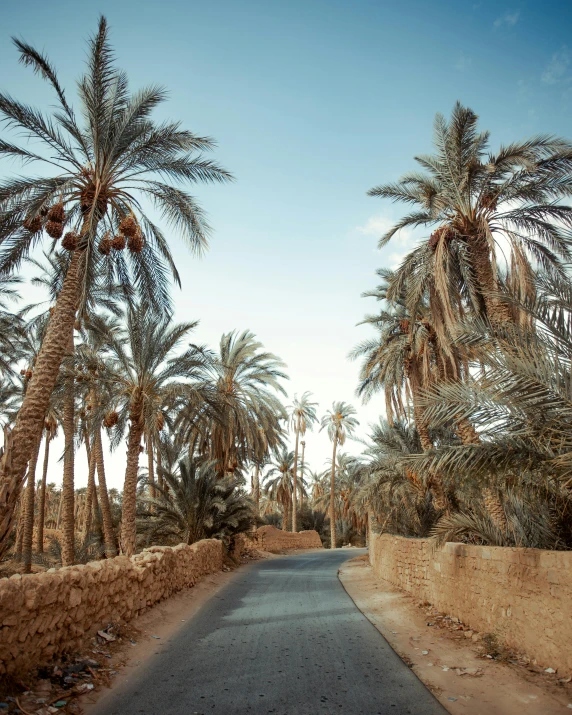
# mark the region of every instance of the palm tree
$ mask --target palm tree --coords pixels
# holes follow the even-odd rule
[[[305,491],[305,449],[306,443],[303,439],[301,442],[302,449],[301,462],[300,473],[302,482],[304,486]],[[304,509],[304,499],[302,498],[301,504],[301,508]]]
[[[328,436],[333,444],[333,450],[331,470],[330,493],[330,517],[331,547],[332,549],[336,548],[335,500],[335,487],[336,455],[337,447],[344,444],[347,436],[351,436],[359,423],[355,417],[356,411],[352,406],[344,402],[334,402],[331,411],[327,412],[322,419],[321,424],[321,429],[327,429]]]
[[[535,322],[535,331],[531,332],[515,324],[493,326],[476,321],[467,322],[457,340],[470,343],[475,351],[475,378],[468,383],[443,382],[429,390],[424,400],[427,416],[437,428],[447,424],[452,412],[465,415],[473,421],[482,435],[481,442],[471,445],[443,445],[432,454],[418,457],[418,469],[438,469],[448,474],[471,474],[473,479],[484,479],[493,475],[538,472],[544,482],[549,478],[557,478],[568,490],[572,481],[572,403],[569,390],[570,373],[572,369],[572,289],[569,282],[542,274],[538,280],[537,295],[519,302],[519,309],[528,313]]]
[[[147,543],[176,544],[180,543],[191,544],[206,538],[219,538],[228,546],[235,535],[249,531],[255,520],[253,503],[240,489],[237,480],[231,476],[221,479],[214,463],[199,459],[180,461],[178,473],[164,472],[164,487],[155,486],[158,497],[140,499],[138,529]]]
[[[432,479],[428,476],[430,471],[425,472],[414,468],[407,459],[412,456],[422,454],[424,450],[419,433],[415,426],[402,421],[389,422],[381,420],[371,428],[367,447],[362,456],[362,463],[359,469],[363,474],[354,502],[357,509],[370,514],[372,526],[379,532],[387,532],[404,536],[427,537],[442,512],[436,509],[432,491]],[[446,443],[448,435],[441,435],[441,441]]]
[[[118,428],[123,427],[129,419],[126,469],[122,507],[121,549],[123,553],[130,556],[134,553],[136,545],[136,496],[141,439],[149,425],[155,424],[166,405],[184,399],[188,402],[200,403],[204,400],[200,386],[191,386],[189,380],[200,375],[205,366],[202,352],[191,346],[183,355],[174,356],[173,352],[195,327],[196,323],[171,325],[168,319],[162,318],[150,311],[146,305],[140,304],[128,312],[126,329],[122,338],[114,340],[111,346],[115,364],[109,365],[115,392],[114,398],[118,408]]]
[[[282,531],[288,531],[289,523],[289,517],[291,512],[293,500],[293,476],[294,452],[287,449],[287,447],[282,447],[282,449],[276,452],[269,464],[270,468],[264,477],[265,483],[265,495],[273,502],[281,506],[283,514],[282,523]]]
[[[249,462],[261,462],[268,453],[280,445],[282,438],[281,420],[286,419],[284,407],[274,393],[286,394],[279,380],[289,378],[281,369],[285,366],[274,354],[264,351],[262,345],[250,331],[226,333],[221,338],[218,354],[203,348],[199,348],[204,358],[204,368],[201,380],[205,387],[208,400],[196,410],[193,405],[182,409],[178,425],[181,429],[181,439],[188,442],[190,453],[195,452],[217,462],[221,477],[243,467]]]
[[[312,424],[317,421],[316,411],[317,403],[310,401],[311,393],[306,391],[299,400],[296,395],[292,404],[289,408],[290,418],[290,424],[296,435],[294,459],[293,472],[292,531],[297,533],[297,490],[298,486],[297,479],[298,454],[299,444],[299,437],[305,435],[307,428],[312,428]]]
[[[504,146],[495,154],[488,154],[489,133],[477,131],[477,114],[457,102],[448,123],[440,113],[436,116],[434,130],[436,154],[427,156],[419,156],[415,158],[425,172],[410,172],[395,183],[377,186],[369,191],[370,195],[410,204],[415,208],[406,215],[379,240],[382,247],[403,227],[436,227],[427,242],[422,244],[407,257],[398,271],[394,296],[400,293],[403,280],[409,283],[408,309],[414,314],[416,302],[429,290],[434,323],[454,336],[460,314],[467,310],[494,323],[511,319],[507,306],[497,297],[502,286],[497,265],[503,255],[501,244],[509,247],[506,269],[509,273],[508,283],[531,276],[533,262],[554,273],[563,274],[562,261],[569,263],[572,257],[567,234],[572,224],[572,208],[560,203],[559,199],[572,194],[572,143],[545,135]]]
[[[19,177],[4,182],[0,192],[0,274],[15,269],[42,237],[42,227],[55,241],[62,235],[66,222],[68,230],[61,245],[70,252],[69,266],[50,319],[29,388],[6,446],[0,469],[0,555],[5,551],[26,466],[42,430],[44,417],[62,360],[69,347],[76,314],[89,299],[92,288],[106,273],[117,277],[128,298],[133,285],[159,310],[168,307],[167,274],[179,280],[166,238],[159,227],[144,213],[140,198],[150,198],[170,224],[182,233],[196,253],[206,247],[209,228],[198,202],[176,184],[229,180],[229,173],[195,153],[213,148],[213,141],[179,128],[179,123],[155,123],[149,115],[166,97],[164,90],[154,86],[130,95],[126,75],[114,66],[106,19],[101,17],[96,35],[90,40],[87,69],[78,86],[82,117],[86,119],[85,126],[80,125],[49,60],[25,42],[14,40],[22,61],[49,83],[57,96],[58,110],[49,118],[4,94],[0,94],[0,111],[8,127],[40,141],[47,151],[40,154],[4,140],[0,145],[1,155],[38,163],[55,172],[27,179]],[[126,260],[123,247],[129,247]]]
[[[390,425],[396,420],[408,420],[413,418],[424,451],[431,452],[435,447],[421,398],[423,392],[440,381],[450,379],[468,379],[467,360],[461,358],[468,351],[461,351],[458,345],[443,344],[432,322],[432,317],[427,302],[418,301],[415,316],[409,313],[403,295],[391,302],[387,300],[388,291],[394,278],[393,272],[382,269],[377,271],[383,282],[374,290],[364,294],[385,303],[384,307],[378,314],[366,316],[363,322],[374,326],[377,332],[375,337],[362,342],[350,354],[351,359],[362,358],[357,394],[366,402],[378,391],[384,389],[386,412]],[[455,422],[457,431],[463,443],[470,444],[478,442],[478,436],[470,422],[464,416],[458,416]],[[447,509],[448,505],[440,473],[432,474],[432,492],[438,509]]]

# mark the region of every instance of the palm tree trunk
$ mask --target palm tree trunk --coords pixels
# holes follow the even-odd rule
[[[299,444],[300,418],[298,414],[296,429],[296,434],[295,451],[293,471],[293,486],[292,509],[292,532],[297,533],[297,468]]]
[[[112,558],[117,555],[116,537],[114,532],[108,492],[106,482],[101,434],[101,429],[98,425],[95,435],[95,443],[94,447],[98,478],[99,488],[99,499],[102,517],[106,558]]]
[[[139,411],[137,417],[133,419],[129,430],[127,456],[127,462],[123,494],[122,508],[121,547],[122,553],[131,557],[135,552],[136,546],[136,496],[141,438],[143,431],[139,423]]]
[[[330,520],[331,542],[331,548],[336,549],[336,534],[335,511],[335,465],[337,446],[337,439],[335,436],[333,443],[333,449],[330,492]]]
[[[462,418],[456,421],[456,430],[463,445],[479,444],[481,440],[475,429],[469,420],[465,418]]]
[[[35,496],[35,476],[41,441],[40,438],[30,460],[28,471],[28,477],[24,500],[24,504],[22,538],[22,556],[24,567],[24,573],[31,573],[31,567],[33,536]]]
[[[95,455],[96,451],[93,445],[90,450],[89,439],[88,434],[85,434],[85,443],[88,460],[88,477],[86,497],[84,536],[86,540],[91,530],[92,516],[94,510],[94,499],[96,498],[95,477],[96,462]]]
[[[485,235],[480,233],[469,241],[469,246],[476,277],[480,287],[480,296],[488,318],[493,323],[505,323],[511,320],[510,305],[499,300],[495,295],[499,289],[498,281],[495,276],[491,259],[491,249]]]
[[[434,446],[432,441],[430,438],[427,424],[423,416],[422,411],[417,402],[416,397],[414,393],[414,399],[413,414],[416,428],[420,438],[422,448],[424,452],[431,451]]]
[[[39,554],[42,554],[44,550],[44,529],[46,505],[46,488],[51,437],[49,432],[46,432],[45,443],[45,448],[43,466],[42,478],[39,495],[38,506],[38,518],[36,542],[36,549]]]
[[[42,433],[44,418],[57,378],[61,364],[69,345],[69,335],[73,334],[79,287],[84,265],[84,252],[74,250],[64,282],[48,325],[22,405],[17,415],[14,427],[5,442],[5,450],[0,465],[0,558],[7,549],[9,536],[13,528],[15,507],[20,494],[28,462]]]
[[[287,532],[289,523],[290,516],[290,512],[289,508],[290,504],[289,500],[285,500],[283,506],[283,512],[282,530]]]
[[[255,467],[254,484],[254,499],[256,507],[256,515],[260,517],[260,483],[259,466],[257,463]]]
[[[61,522],[61,518],[63,506],[63,493],[60,489],[60,495],[59,499],[58,506],[56,521],[56,530],[60,529]]]
[[[148,477],[150,484],[150,488],[149,492],[152,499],[156,498],[155,482],[154,469],[154,464],[153,445],[152,436],[148,434],[147,437],[148,470]]]
[[[157,461],[157,483],[160,488],[164,487],[162,468],[161,444],[160,439],[159,439],[156,449]]]
[[[485,488],[483,496],[483,500],[486,509],[496,527],[502,532],[506,532],[508,529],[508,522],[504,508],[498,494],[489,488]]]
[[[74,501],[75,497],[74,488],[74,439],[75,433],[74,414],[75,410],[74,397],[74,387],[73,376],[68,376],[65,388],[63,412],[63,428],[65,440],[62,491],[63,502],[62,519],[62,566],[68,566],[74,564],[75,552],[75,516]]]
[[[17,506],[16,512],[17,514],[16,540],[15,553],[15,557],[16,561],[20,562],[22,561],[23,539],[24,517],[24,498],[21,497]]]
[[[424,452],[430,451],[434,449],[434,445],[430,437],[427,423],[424,417],[423,410],[419,405],[417,392],[413,390],[413,410],[415,425],[420,438],[421,445]],[[450,505],[445,490],[443,482],[442,475],[438,473],[431,473],[429,482],[435,508],[440,511],[448,511]]]
[[[303,482],[304,472],[305,447],[305,442],[303,439],[302,444],[301,469],[300,472],[301,478]],[[302,487],[301,494],[301,506],[300,504],[301,511],[304,507],[304,491]]]

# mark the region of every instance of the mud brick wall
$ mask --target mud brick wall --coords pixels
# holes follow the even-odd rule
[[[222,542],[210,538],[189,546],[182,544],[175,547],[152,547],[130,558],[122,556],[25,576],[16,575],[0,581],[0,675],[20,673],[49,663],[52,659],[79,650],[87,638],[111,622],[127,622],[160,601],[185,588],[191,587],[207,574],[221,570],[223,557]]]
[[[371,533],[368,556],[376,575],[413,595],[421,601],[429,602],[442,612],[457,618],[475,630],[485,633],[494,633],[510,647],[535,659],[541,664],[568,673],[572,673],[572,552],[552,551],[518,548],[472,546],[449,542],[442,548],[436,550],[432,541]]]
[[[259,527],[253,536],[257,547],[265,551],[274,553],[290,549],[323,548],[321,540],[318,533],[314,530],[303,531],[295,533],[282,531],[271,525]]]

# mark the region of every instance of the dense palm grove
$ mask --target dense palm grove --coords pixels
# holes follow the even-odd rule
[[[192,184],[232,181],[232,174],[204,155],[215,147],[213,140],[182,129],[178,122],[155,123],[152,111],[165,100],[165,91],[154,86],[131,94],[125,75],[115,67],[105,19],[90,42],[86,72],[78,84],[79,111],[77,115],[47,58],[20,40],[15,42],[21,61],[51,85],[59,107],[49,116],[0,93],[0,106],[6,137],[0,140],[1,156],[40,166],[40,174],[5,178],[0,185],[0,395],[4,434],[0,476],[0,560],[22,570],[134,553],[147,545],[189,543],[215,536],[230,546],[235,536],[268,522],[286,530],[316,529],[327,546],[363,543],[369,529],[416,537],[559,549],[572,547],[571,457],[572,291],[570,284],[572,209],[565,203],[572,190],[572,143],[546,135],[508,145],[492,155],[487,132],[478,132],[476,114],[457,104],[449,121],[436,117],[434,155],[415,157],[422,170],[371,190],[370,195],[410,204],[412,208],[380,242],[381,247],[402,228],[421,227],[428,233],[394,271],[379,270],[379,286],[365,294],[379,301],[379,310],[365,319],[374,335],[353,350],[351,357],[360,361],[359,397],[383,396],[386,417],[372,426],[362,454],[352,457],[341,449],[359,425],[353,406],[336,401],[321,419],[309,391],[285,406],[285,365],[248,330],[225,333],[216,348],[194,343],[195,323],[174,323],[169,282],[180,283],[170,246],[181,237],[196,254],[206,250],[210,229],[200,204],[187,190]],[[307,431],[317,427],[329,435],[333,456],[320,474],[309,469],[305,448]],[[123,490],[107,488],[108,450],[127,449]],[[25,271],[47,302],[25,306],[20,296]],[[84,460],[88,486],[76,488],[76,461]],[[58,476],[49,475],[50,449],[62,452]]]
[[[335,494],[319,513],[310,510],[305,488],[304,435],[316,420],[316,407],[307,392],[288,409],[284,405],[284,365],[247,330],[223,334],[216,349],[193,342],[194,323],[173,323],[169,281],[181,284],[171,252],[171,241],[181,237],[196,254],[206,250],[210,229],[200,204],[187,190],[190,184],[233,180],[230,173],[203,155],[214,148],[214,141],[181,128],[178,122],[155,123],[152,111],[165,100],[165,90],[153,86],[131,94],[125,74],[116,67],[104,17],[89,44],[87,68],[78,85],[79,111],[73,108],[48,59],[21,40],[14,41],[21,60],[52,87],[58,106],[49,116],[0,93],[0,109],[7,138],[0,140],[1,156],[41,167],[40,174],[4,178],[0,188],[0,367],[4,441],[0,471],[0,559],[29,573],[33,566],[66,565],[89,559],[128,555],[150,544],[177,544],[215,536],[230,545],[234,536],[263,524],[262,514],[295,531],[301,518],[328,535],[326,512],[336,508]],[[109,452],[124,447],[127,453],[123,490],[108,489],[106,475]],[[337,405],[327,418],[335,451],[354,422],[343,425],[352,409]],[[45,302],[26,306],[19,295],[24,273],[32,272],[32,284],[44,291]],[[295,457],[273,469],[286,452],[289,424],[295,437]],[[49,449],[61,450],[59,475],[51,482]],[[85,460],[87,487],[76,488],[77,460]],[[163,227],[154,222],[153,213],[159,214]],[[276,468],[282,479],[272,478]]]
[[[421,170],[409,173],[395,183],[374,187],[370,195],[408,204],[413,208],[379,241],[382,246],[403,227],[424,227],[428,234],[394,271],[379,270],[380,285],[368,295],[380,300],[381,310],[365,319],[375,330],[375,337],[357,346],[352,356],[361,360],[359,393],[366,399],[379,392],[384,395],[387,418],[374,428],[365,454],[367,481],[360,496],[370,507],[379,529],[408,536],[433,536],[439,540],[559,549],[572,548],[570,393],[572,332],[570,275],[572,208],[565,203],[572,192],[572,142],[544,135],[503,147],[495,154],[489,152],[489,133],[478,131],[476,114],[457,103],[449,121],[438,115],[435,122],[435,154],[415,158]]]

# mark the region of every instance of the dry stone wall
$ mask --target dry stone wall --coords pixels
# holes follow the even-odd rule
[[[376,575],[410,593],[421,601],[429,602],[439,610],[460,620],[477,631],[494,633],[509,646],[536,659],[539,663],[568,673],[572,672],[572,552],[553,551],[519,548],[484,547],[450,543],[437,550],[430,540],[402,538],[386,534],[370,534],[369,557]]]
[[[270,524],[257,529],[254,536],[255,544],[261,549],[272,553],[276,553],[291,549],[324,548],[318,533],[314,530],[310,530],[293,533],[280,530]]]
[[[195,585],[206,574],[221,570],[223,561],[223,548],[220,540],[208,539],[189,546],[182,544],[175,547],[152,547],[130,558],[123,556],[31,575],[16,575],[0,581],[0,675],[24,672],[49,663],[53,658],[80,650],[86,638],[111,622],[127,622],[155,604],[176,592]]]

